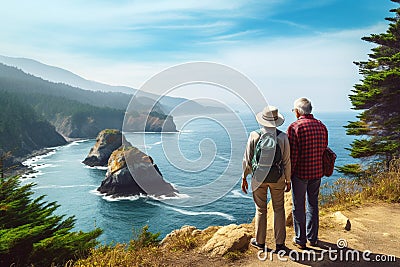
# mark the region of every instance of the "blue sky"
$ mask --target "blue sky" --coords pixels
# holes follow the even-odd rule
[[[352,62],[366,59],[372,45],[359,40],[364,36],[385,31],[388,23],[383,19],[391,15],[389,9],[399,6],[388,0],[296,0],[232,1],[225,0],[171,1],[3,1],[0,19],[0,54],[8,56],[33,58],[47,64],[62,67],[86,78],[111,84],[127,85],[138,88],[147,79],[163,69],[172,65],[190,61],[213,61],[231,66],[249,76],[262,90],[269,102],[288,109],[295,98],[308,95],[321,111],[347,110],[351,107],[347,97],[354,83],[360,79],[357,69]]]

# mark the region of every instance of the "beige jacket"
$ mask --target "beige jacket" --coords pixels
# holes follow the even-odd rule
[[[282,160],[284,172],[283,171],[283,176],[285,176],[285,182],[291,182],[291,173],[290,150],[290,146],[288,138],[286,132],[281,132],[277,137],[277,141],[280,147],[282,154]],[[254,131],[250,133],[243,159],[243,177],[248,177],[246,176],[252,173],[252,168],[251,163],[254,153],[255,148],[260,137],[260,135]],[[262,131],[266,131],[265,127]]]

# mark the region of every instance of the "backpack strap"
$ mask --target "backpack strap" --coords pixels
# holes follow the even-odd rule
[[[261,138],[264,133],[262,129],[259,129],[254,131],[255,132],[259,135],[257,142],[256,143],[255,149],[257,147],[258,143],[259,143]],[[280,130],[276,128],[276,137],[281,133],[283,132],[281,131]],[[280,146],[279,145],[278,142],[276,140],[276,145]],[[254,159],[255,157],[255,153],[253,157]]]
[[[262,129],[259,129],[254,131],[255,132],[261,137],[261,136],[263,133]],[[276,136],[277,136],[282,133],[282,131],[276,128]]]

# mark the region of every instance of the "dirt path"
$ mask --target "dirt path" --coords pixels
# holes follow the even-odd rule
[[[293,236],[293,228],[287,228],[287,239],[286,244],[288,248],[298,252],[290,252],[293,260],[286,256],[281,261],[276,254],[268,253],[266,261],[262,261],[258,259],[256,250],[252,250],[246,253],[246,257],[236,262],[235,266],[386,266],[400,266],[400,204],[386,204],[379,203],[366,205],[360,208],[355,208],[349,211],[343,211],[343,214],[349,218],[351,223],[351,230],[347,231],[332,218],[330,213],[321,216],[321,224],[319,238],[320,240],[319,247],[311,248],[307,250],[309,254],[301,254],[301,250],[296,249],[291,243]],[[273,235],[272,230],[268,234],[269,248],[274,248],[274,242],[270,239]],[[346,244],[345,248],[338,250],[337,243],[340,238],[341,242],[340,245]],[[371,253],[365,252],[363,258],[363,252],[367,250]],[[270,257],[272,254],[272,262]]]

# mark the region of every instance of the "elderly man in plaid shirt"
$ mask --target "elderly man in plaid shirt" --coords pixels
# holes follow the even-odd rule
[[[294,245],[301,249],[306,249],[306,245],[307,239],[312,246],[317,246],[318,237],[319,219],[318,197],[321,180],[323,174],[322,155],[328,144],[328,134],[326,126],[320,121],[314,118],[311,113],[312,109],[311,102],[305,98],[300,98],[295,101],[293,111],[296,115],[297,121],[293,122],[288,128],[287,132],[290,145],[290,154],[292,175],[291,179],[292,183],[293,215],[294,228],[295,232]]]

